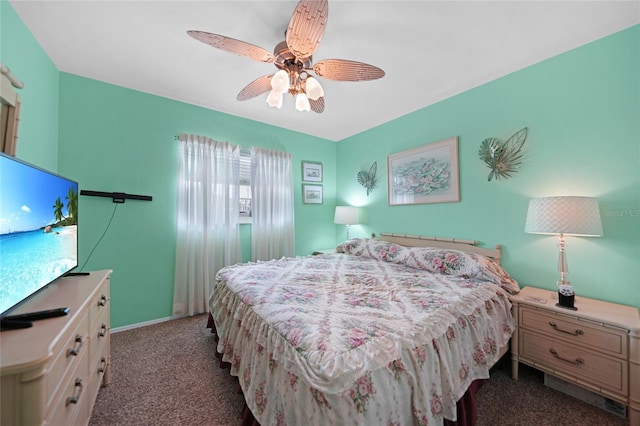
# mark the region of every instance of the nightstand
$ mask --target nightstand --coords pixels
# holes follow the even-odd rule
[[[628,406],[629,425],[640,426],[640,315],[637,308],[576,296],[576,311],[555,307],[554,291],[525,286],[519,294],[510,296],[516,327],[511,343],[512,359],[512,379],[518,380],[518,363],[523,363]]]

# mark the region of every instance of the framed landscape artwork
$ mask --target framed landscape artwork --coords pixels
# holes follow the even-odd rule
[[[323,189],[322,185],[312,184],[302,184],[303,204],[323,204]]]
[[[317,162],[303,161],[302,164],[302,181],[309,182],[323,182],[323,170],[322,163]]]
[[[453,137],[448,139],[393,154],[388,156],[388,189],[389,205],[403,205],[433,203],[459,202],[458,137]]]

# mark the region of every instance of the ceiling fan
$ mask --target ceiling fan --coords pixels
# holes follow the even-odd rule
[[[275,46],[273,54],[258,46],[228,37],[202,31],[191,30],[186,32],[193,38],[216,48],[261,62],[272,63],[279,69],[276,73],[259,77],[243,88],[237,96],[238,101],[248,100],[268,92],[267,103],[272,107],[281,108],[284,94],[288,92],[295,97],[296,109],[300,111],[312,110],[317,113],[322,113],[325,107],[324,100],[324,91],[318,80],[311,75],[311,70],[317,76],[327,79],[341,81],[364,81],[378,79],[385,75],[384,71],[378,67],[355,61],[340,59],[327,59],[313,64],[312,56],[322,39],[328,18],[328,0],[301,0],[294,10],[285,34],[286,39]]]

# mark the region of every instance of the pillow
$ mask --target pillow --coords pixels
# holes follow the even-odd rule
[[[479,266],[477,260],[473,255],[457,250],[436,248],[432,247],[414,247],[409,249],[409,253],[405,262],[406,265],[434,273],[440,273],[455,276],[475,276],[479,271]]]
[[[336,251],[346,253],[357,256],[362,256],[378,260],[390,262],[397,262],[403,258],[403,254],[409,249],[407,248],[396,244],[378,240],[365,238],[353,238],[338,246]]]
[[[434,273],[440,273],[457,277],[474,278],[481,280],[487,281],[500,286],[506,291],[512,294],[517,294],[520,290],[519,285],[495,260],[478,254],[474,254],[452,249],[446,249],[427,247],[415,247],[409,249],[408,255],[404,263],[408,266],[428,271]]]

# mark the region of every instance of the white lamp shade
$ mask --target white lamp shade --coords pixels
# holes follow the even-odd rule
[[[284,93],[288,91],[289,85],[289,74],[284,70],[280,70],[275,73],[271,79],[270,83],[273,90],[280,93]]]
[[[279,110],[282,106],[283,102],[283,94],[275,90],[272,90],[268,96],[266,100],[269,106],[279,108]]]
[[[351,206],[336,206],[334,218],[334,224],[350,225],[354,225],[359,223],[359,208]]]
[[[316,79],[312,77],[307,77],[305,85],[305,91],[308,98],[312,100],[316,100],[325,95],[322,87]]]
[[[304,93],[301,93],[296,96],[295,105],[296,103],[296,110],[301,111],[310,111],[310,103],[307,97]]]
[[[560,196],[556,197],[547,197],[531,199],[529,203],[525,229],[526,233],[549,234],[559,234],[581,236],[602,236],[603,232],[598,202],[596,198],[573,196]]]

